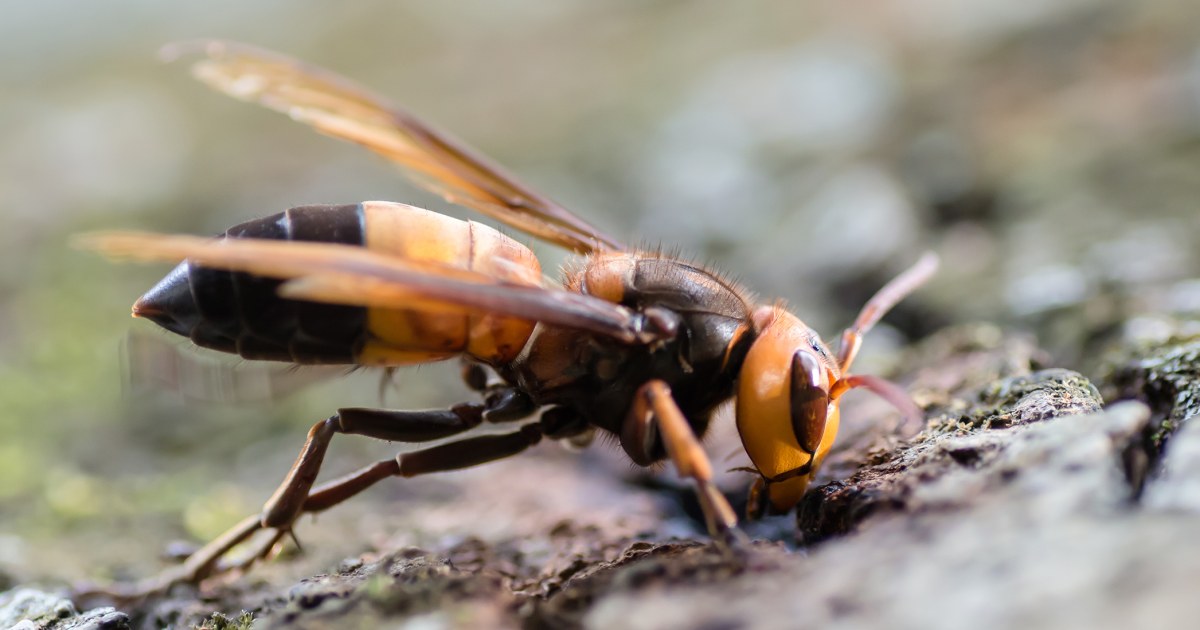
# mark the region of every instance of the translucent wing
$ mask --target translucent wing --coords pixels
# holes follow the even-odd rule
[[[152,334],[135,330],[129,332],[122,345],[125,390],[129,395],[138,396],[166,393],[188,402],[250,404],[276,401],[311,385],[351,373],[352,367],[322,365],[304,366],[265,362],[236,361],[226,355],[201,349],[163,334]]]
[[[455,203],[478,211],[534,236],[580,252],[624,249],[620,244],[550,199],[524,185],[487,158],[447,134],[440,132],[354,83],[334,73],[285,56],[246,45],[220,41],[203,41],[178,44],[163,50],[169,58],[196,51],[206,56],[192,67],[195,76],[213,88],[240,99],[255,102],[288,115],[326,135],[360,144],[401,166],[406,174],[417,184]]]
[[[478,272],[403,259],[348,245],[324,243],[254,239],[219,239],[134,232],[111,232],[80,236],[78,244],[114,257],[148,260],[178,261],[188,259],[201,265],[290,280],[279,289],[284,298],[383,308],[429,309],[468,308],[602,334],[627,343],[644,344],[670,338],[675,332],[663,330],[640,313],[606,300],[565,290],[504,283]]]

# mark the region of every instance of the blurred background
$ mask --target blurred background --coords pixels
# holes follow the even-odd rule
[[[887,372],[902,345],[948,323],[987,320],[1039,333],[1056,363],[1078,369],[1088,337],[1129,294],[1146,310],[1200,311],[1200,250],[1200,4],[1181,2],[938,0],[555,3],[415,0],[334,4],[309,0],[187,3],[49,1],[6,3],[0,26],[0,473],[0,583],[148,574],[172,540],[203,541],[259,506],[285,472],[310,424],[339,406],[381,404],[381,375],[369,373],[314,385],[277,400],[226,400],[229,373],[253,383],[279,375],[197,353],[127,316],[130,303],[168,270],[167,266],[116,265],[68,246],[71,234],[95,229],[132,228],[211,234],[248,219],[303,204],[388,199],[471,216],[411,187],[378,157],[310,132],[280,116],[211,92],[191,79],[183,63],[163,64],[155,52],[167,42],[203,37],[239,40],[292,54],[354,78],[467,141],[600,227],[632,242],[673,247],[734,274],[765,298],[783,298],[825,337],[833,339],[871,292],[927,248],[942,254],[940,276],[869,338],[862,370]],[[334,540],[332,554],[352,555],[364,547],[355,537],[385,539],[421,496],[442,504],[516,470],[508,465],[376,489],[374,499],[304,531]],[[121,364],[131,330],[212,368],[191,379],[189,394],[131,389]],[[405,372],[384,387],[383,404],[398,407],[440,406],[466,399],[453,364]],[[594,495],[548,496],[539,502],[600,520],[656,510],[652,499],[634,504],[600,490]],[[394,452],[396,446],[343,438],[332,449],[327,473],[341,473]],[[537,449],[552,475],[628,473],[627,464],[567,458],[550,444]],[[480,516],[425,513],[432,537]],[[565,259],[562,252],[540,246],[548,271]]]

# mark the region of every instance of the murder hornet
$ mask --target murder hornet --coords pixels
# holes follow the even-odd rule
[[[883,314],[935,272],[937,258],[929,254],[877,292],[842,336],[836,353],[782,304],[763,304],[716,272],[663,253],[630,249],[519,181],[467,146],[337,75],[270,52],[224,42],[202,42],[195,75],[220,91],[285,113],[322,133],[360,144],[392,161],[421,186],[532,236],[569,249],[582,258],[564,271],[561,286],[546,287],[538,260],[527,247],[488,226],[397,203],[373,201],[347,205],[303,206],[237,225],[216,239],[113,231],[84,237],[84,245],[116,257],[183,262],[135,303],[132,312],[202,346],[258,360],[393,367],[462,357],[466,382],[482,399],[438,410],[412,411],[346,408],[315,424],[288,474],[259,514],[248,517],[169,572],[137,585],[131,593],[148,593],[181,581],[196,582],[265,557],[290,533],[300,515],[326,510],[382,480],[465,468],[515,455],[547,438],[582,442],[596,430],[614,435],[631,460],[642,467],[669,459],[680,475],[693,481],[711,536],[725,544],[737,544],[736,514],[713,482],[712,466],[700,442],[717,407],[736,396],[736,427],[753,467],[749,516],[787,512],[796,505],[836,437],[841,395],[858,386],[876,392],[911,417],[921,415],[902,390],[877,377],[849,374],[863,336]],[[342,478],[314,485],[329,443],[339,433],[412,443],[440,440],[440,444],[380,461]],[[484,423],[512,424],[511,432],[453,439]],[[266,529],[239,561],[230,559],[232,548],[252,539]]]

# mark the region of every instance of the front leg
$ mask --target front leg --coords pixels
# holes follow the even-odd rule
[[[736,513],[713,482],[712,467],[707,455],[683,413],[675,402],[666,383],[656,379],[643,384],[636,393],[632,406],[627,416],[620,436],[622,445],[636,463],[646,465],[653,461],[657,435],[660,436],[668,456],[680,476],[692,478],[710,536],[734,548],[743,544],[744,538],[737,526]]]

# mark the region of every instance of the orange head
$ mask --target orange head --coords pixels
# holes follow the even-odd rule
[[[848,390],[861,387],[881,396],[912,422],[922,421],[923,413],[900,387],[872,375],[846,375],[864,335],[900,300],[931,278],[939,265],[937,256],[930,251],[904,272],[882,287],[864,306],[853,324],[843,333],[838,356],[832,355],[814,331],[780,306],[760,307],[751,315],[757,334],[740,371],[737,399],[737,425],[744,447],[766,487],[766,497],[774,511],[785,512],[798,504],[814,472],[831,449],[839,424],[837,400]]]
[[[784,512],[792,508],[801,498],[813,473],[831,447],[838,429],[838,410],[836,400],[830,396],[830,387],[842,377],[837,361],[814,331],[781,306],[759,307],[752,316],[758,334],[746,357],[740,372],[736,411],[738,432],[749,457],[767,484],[767,496],[774,511]]]

